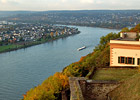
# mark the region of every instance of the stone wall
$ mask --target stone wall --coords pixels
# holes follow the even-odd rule
[[[71,99],[69,100],[107,100],[107,94],[113,90],[117,87],[118,87],[120,83],[119,83],[116,81],[101,81],[87,80],[84,78],[77,78],[73,77],[75,78],[69,78],[70,90],[71,95]]]
[[[70,90],[70,100],[84,100],[84,99],[81,88],[79,84],[78,80],[84,80],[86,79],[81,77],[77,78],[75,77],[71,77],[69,78]]]
[[[83,91],[84,95],[83,95],[85,99],[86,100],[106,100],[107,98],[107,94],[111,91],[115,89],[115,88],[119,86],[119,83],[115,81],[99,81],[87,80],[86,82],[85,89]],[[82,83],[81,87],[84,87],[80,89],[82,89],[85,87],[83,85]]]

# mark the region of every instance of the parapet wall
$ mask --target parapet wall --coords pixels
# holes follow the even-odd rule
[[[86,79],[81,77],[77,78],[75,77],[71,77],[69,78],[70,90],[70,100],[84,100],[84,99],[81,88],[79,84],[79,80],[84,80]]]
[[[86,84],[84,86],[83,83],[84,82],[80,81],[80,86],[83,88],[81,88],[84,95],[83,95],[85,99],[86,100],[107,100],[107,94],[111,91],[115,89],[115,88],[119,86],[119,83],[115,81],[98,81],[90,80],[86,80]]]
[[[87,80],[84,78],[77,78],[73,77],[75,78],[69,78],[70,88],[71,95],[71,99],[69,100],[107,100],[107,94],[119,86],[120,83],[116,82],[118,81],[101,81]]]

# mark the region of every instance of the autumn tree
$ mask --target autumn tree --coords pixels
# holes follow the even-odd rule
[[[130,29],[130,32],[135,32],[139,33],[140,31],[140,24],[137,24],[135,27]]]
[[[54,36],[53,32],[51,32],[50,35],[52,38]]]
[[[38,86],[34,88],[29,90],[24,96],[23,100],[55,100],[58,98],[54,95],[57,94],[59,95],[63,89],[65,89],[69,87],[68,81],[68,77],[65,75],[59,72],[58,72],[56,73],[52,76],[51,76],[47,79],[40,85],[38,85]]]
[[[56,36],[58,36],[58,32],[56,30]]]

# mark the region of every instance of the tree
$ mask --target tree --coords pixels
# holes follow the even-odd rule
[[[50,39],[51,37],[48,33],[46,36],[46,39]]]
[[[135,27],[130,29],[130,32],[135,32],[139,33],[140,31],[140,24],[137,24]]]
[[[52,31],[50,34],[51,38],[54,36]]]
[[[122,29],[121,32],[129,32],[130,31],[129,28],[126,27]]]
[[[20,41],[24,41],[23,37],[20,37]]]
[[[0,40],[0,46],[4,45],[3,44],[2,40],[1,42]]]
[[[58,36],[58,32],[56,30],[56,36]]]

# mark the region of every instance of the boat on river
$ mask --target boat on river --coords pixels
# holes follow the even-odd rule
[[[86,46],[84,46],[82,47],[77,49],[77,51],[78,51],[82,50],[86,48]]]

